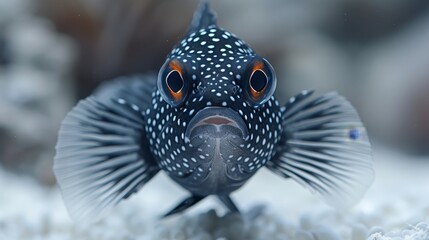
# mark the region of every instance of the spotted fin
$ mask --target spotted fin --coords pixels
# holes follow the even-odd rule
[[[328,204],[341,208],[346,208],[356,203],[364,194],[374,178],[373,163],[371,152],[371,146],[364,127],[354,107],[343,97],[333,92],[317,98],[311,97],[313,92],[305,91],[290,99],[283,109],[283,123],[284,133],[278,154],[267,165],[269,169],[282,176],[292,178],[304,186],[321,195]]]
[[[188,34],[194,32],[198,31],[198,30],[207,28],[211,26],[216,26],[217,18],[216,14],[210,7],[209,0],[201,0],[199,6],[195,12],[193,18],[190,29],[189,28]]]
[[[122,78],[104,85],[93,95],[79,102],[67,115],[61,125],[54,161],[54,172],[61,190],[65,204],[72,218],[77,221],[88,220],[96,220],[103,216],[108,210],[137,191],[159,171],[149,151],[149,147],[145,136],[143,111],[150,103],[150,97],[154,84],[149,83],[140,77],[133,78]]]

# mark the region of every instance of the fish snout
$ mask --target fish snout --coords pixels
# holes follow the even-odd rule
[[[249,132],[246,124],[239,114],[235,111],[229,108],[221,107],[206,107],[198,112],[191,120],[186,130],[185,135],[185,142],[190,143],[194,139],[198,137],[199,138],[222,139],[227,138],[238,138],[241,140],[247,140],[249,136]]]

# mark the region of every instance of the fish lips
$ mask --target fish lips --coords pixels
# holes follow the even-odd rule
[[[234,137],[238,137],[246,141],[249,136],[249,131],[246,124],[239,114],[235,111],[230,108],[220,107],[206,107],[198,112],[191,120],[186,130],[185,135],[185,142],[190,143],[192,139],[198,137],[219,138]]]

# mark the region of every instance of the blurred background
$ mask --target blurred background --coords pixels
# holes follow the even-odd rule
[[[429,0],[328,0],[323,2],[314,0],[234,0],[212,0],[213,7],[217,12],[220,26],[236,34],[272,63],[277,71],[278,81],[277,96],[283,102],[303,89],[316,89],[319,94],[334,90],[346,96],[356,107],[366,125],[373,143],[386,146],[405,153],[421,156],[429,156]],[[18,174],[27,175],[46,185],[54,185],[55,181],[51,170],[57,133],[61,120],[78,100],[87,96],[102,82],[119,76],[158,71],[168,53],[185,32],[198,2],[197,0],[133,0],[111,1],[89,0],[0,0],[0,167]]]

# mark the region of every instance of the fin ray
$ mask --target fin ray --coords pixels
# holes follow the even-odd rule
[[[313,92],[305,91],[290,100],[283,109],[283,127],[282,144],[279,151],[275,157],[267,163],[267,167],[279,175],[292,178],[305,187],[319,194],[328,204],[340,207],[348,207],[353,204],[364,194],[374,177],[370,143],[366,135],[366,131],[356,111],[346,99],[333,92],[317,98],[310,98]],[[351,136],[353,130],[356,136]]]
[[[218,197],[223,204],[227,207],[230,212],[236,213],[240,213],[240,211],[234,202],[229,195],[219,195]]]
[[[163,218],[168,217],[175,214],[182,212],[196,204],[205,198],[205,196],[201,196],[191,195],[191,196],[185,199],[172,209],[168,212],[166,213],[162,216]]]
[[[158,172],[159,168],[150,153],[144,129],[145,122],[142,110],[150,105],[150,97],[139,97],[140,94],[150,92],[154,84],[145,82],[140,78],[122,78],[104,85],[93,95],[79,102],[66,117],[61,126],[58,142],[56,148],[57,152],[54,161],[54,171],[64,199],[65,204],[72,218],[79,221],[86,220],[97,220],[122,200],[127,198],[133,193],[137,191]]]
[[[217,18],[216,14],[210,7],[209,0],[201,0],[199,5],[197,9],[194,14],[190,29],[189,28],[188,34],[211,26],[215,26],[216,24]]]

